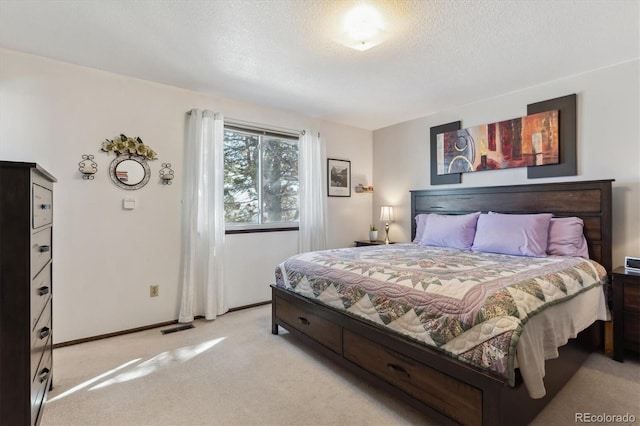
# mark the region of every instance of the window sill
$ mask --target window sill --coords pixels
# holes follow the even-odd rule
[[[229,229],[225,230],[225,235],[236,234],[257,233],[274,232],[297,231],[299,230],[299,227],[273,227],[257,228],[235,229]]]

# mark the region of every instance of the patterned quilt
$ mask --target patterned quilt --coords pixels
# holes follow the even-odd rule
[[[385,246],[356,247],[305,253],[291,257],[276,268],[276,285],[397,332],[467,363],[475,365],[509,379],[513,387],[515,350],[523,327],[529,318],[548,307],[563,302],[590,288],[606,283],[606,270],[596,262],[580,258],[552,256],[541,258],[514,256],[426,247],[415,244],[396,244]]]

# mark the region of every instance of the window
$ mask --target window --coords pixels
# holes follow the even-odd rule
[[[226,125],[224,131],[224,204],[226,228],[231,231],[247,231],[259,229],[282,228],[297,228],[299,215],[298,204],[298,137],[266,131]]]

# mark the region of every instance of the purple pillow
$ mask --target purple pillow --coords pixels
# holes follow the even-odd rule
[[[420,241],[420,245],[455,248],[465,250],[469,250],[473,243],[477,222],[480,212],[463,215],[450,215],[430,214],[426,222],[426,227],[423,237]]]
[[[416,230],[415,237],[413,241],[413,242],[418,243],[420,242],[422,238],[423,238],[427,220],[430,215],[431,214],[419,214],[415,216],[416,226]]]
[[[552,214],[543,213],[539,214],[502,214],[493,213],[481,215],[478,219],[472,250],[476,251],[525,256],[542,257],[546,256],[550,222]]]
[[[549,232],[549,237],[547,249],[547,254],[551,255],[570,256],[589,258],[587,242],[584,236],[583,225],[583,219],[576,217],[567,217],[565,218],[552,218],[550,223]]]

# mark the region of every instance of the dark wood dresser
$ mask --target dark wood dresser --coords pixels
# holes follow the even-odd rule
[[[53,184],[57,179],[35,163],[0,161],[0,415],[0,425],[33,425],[39,423],[46,396],[52,385],[52,262]]]
[[[625,349],[632,350],[638,352],[640,351],[640,273],[627,270],[623,267],[617,267],[612,274],[613,308],[614,349],[613,359],[620,361],[624,361]]]

